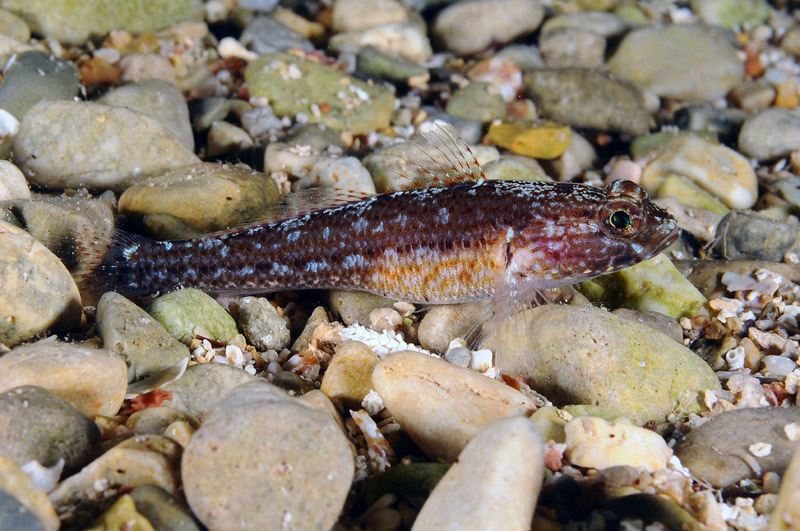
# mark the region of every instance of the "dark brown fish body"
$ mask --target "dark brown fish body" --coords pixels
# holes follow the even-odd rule
[[[417,303],[452,303],[491,297],[500,286],[544,288],[568,284],[638,263],[659,253],[677,237],[676,221],[649,201],[640,187],[629,181],[616,181],[603,190],[577,184],[478,180],[439,187],[391,193],[291,218],[193,240],[161,242],[143,238],[122,237],[114,244],[93,274],[102,275],[105,289],[136,295],[168,291],[180,287],[196,287],[212,293],[259,293],[289,289],[345,289],[360,290]]]

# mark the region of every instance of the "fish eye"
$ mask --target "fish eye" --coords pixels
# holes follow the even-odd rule
[[[619,230],[625,230],[629,229],[632,225],[632,221],[631,217],[629,213],[623,210],[617,210],[612,213],[609,217],[608,221],[611,226]]]

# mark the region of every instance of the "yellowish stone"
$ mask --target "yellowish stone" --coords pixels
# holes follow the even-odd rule
[[[491,124],[489,131],[489,137],[492,142],[517,154],[539,159],[554,159],[562,155],[569,145],[571,138],[571,131],[569,127],[549,122],[542,122],[537,124],[509,123]]]

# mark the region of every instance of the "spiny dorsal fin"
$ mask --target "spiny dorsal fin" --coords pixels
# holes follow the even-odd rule
[[[387,192],[413,189],[434,186],[442,186],[465,181],[475,181],[485,177],[479,163],[469,147],[452,125],[444,121],[436,120],[426,128],[424,123],[419,134],[415,139],[409,140],[423,156],[417,161],[398,153],[393,154],[408,164],[407,171],[396,171],[400,177],[392,187],[388,188]]]

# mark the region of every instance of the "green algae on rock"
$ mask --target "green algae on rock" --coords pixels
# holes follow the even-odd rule
[[[218,303],[210,296],[199,290],[191,288],[177,290],[154,299],[145,309],[153,317],[162,324],[172,337],[180,341],[187,337],[194,337],[194,328],[199,327],[209,334],[208,338],[220,341],[227,341],[238,333],[236,324],[231,315]]]
[[[534,390],[545,395],[557,405],[576,404],[597,405],[626,417],[635,423],[642,424],[650,420],[663,423],[671,413],[692,413],[704,410],[701,394],[708,389],[719,390],[720,386],[713,370],[689,349],[665,335],[645,325],[624,320],[604,310],[590,306],[547,305],[515,314],[501,326],[502,349],[498,354],[497,367],[505,373],[523,376]],[[496,342],[497,333],[493,332],[485,341],[490,345]]]
[[[30,25],[32,32],[48,38],[53,38],[66,44],[81,44],[91,37],[101,37],[115,29],[122,29],[137,33],[161,30],[179,22],[192,20],[201,21],[204,15],[202,0],[141,0],[133,2],[125,0],[1,0],[0,7],[14,13]]]
[[[334,129],[359,134],[363,134],[388,127],[394,106],[394,96],[388,89],[361,81],[334,68],[284,53],[277,53],[260,57],[249,64],[245,72],[245,78],[251,98],[267,98],[277,116],[288,116],[293,118],[300,114],[305,115],[309,123],[322,123]]]

